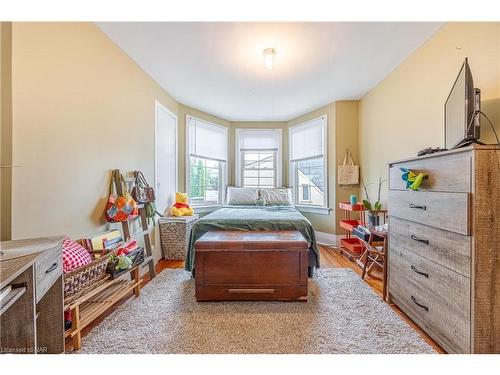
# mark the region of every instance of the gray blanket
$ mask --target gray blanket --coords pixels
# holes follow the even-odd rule
[[[319,267],[319,250],[317,245],[314,231],[310,221],[306,218],[295,208],[291,206],[226,206],[203,217],[194,224],[191,234],[189,246],[186,257],[185,269],[189,271],[193,271],[195,254],[194,243],[206,233],[211,230],[231,230],[254,231],[291,230],[296,230],[300,232],[309,243],[309,249],[314,255],[315,262],[309,266]]]

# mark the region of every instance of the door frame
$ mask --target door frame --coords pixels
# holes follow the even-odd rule
[[[154,138],[154,157],[155,161],[154,172],[154,188],[156,192],[158,188],[158,157],[157,153],[158,149],[158,112],[159,109],[166,111],[167,113],[175,119],[175,190],[178,191],[178,173],[179,169],[178,162],[178,116],[166,107],[157,99],[155,99],[155,115]]]

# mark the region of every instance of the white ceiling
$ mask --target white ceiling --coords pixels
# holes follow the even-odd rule
[[[104,32],[179,102],[231,121],[285,121],[337,100],[360,99],[441,27],[442,23],[378,23],[374,22],[358,23],[192,23],[159,22],[155,23],[123,22],[98,22],[98,27]],[[262,50],[271,47],[277,50],[275,67],[272,71],[264,68]]]

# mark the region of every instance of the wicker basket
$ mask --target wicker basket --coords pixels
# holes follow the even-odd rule
[[[161,246],[165,259],[170,260],[185,260],[186,251],[188,247],[192,228],[198,218],[198,214],[190,217],[186,217],[181,219],[174,219],[166,218],[160,219],[160,225],[159,223],[160,230]]]
[[[65,306],[69,305],[79,297],[104,283],[110,276],[105,272],[112,253],[110,253],[96,259],[90,263],[71,272],[64,275],[64,302]]]

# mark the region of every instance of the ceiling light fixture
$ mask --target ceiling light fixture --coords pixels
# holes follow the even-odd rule
[[[265,67],[268,69],[273,69],[274,59],[276,54],[276,50],[273,48],[267,48],[263,50],[264,61]]]

